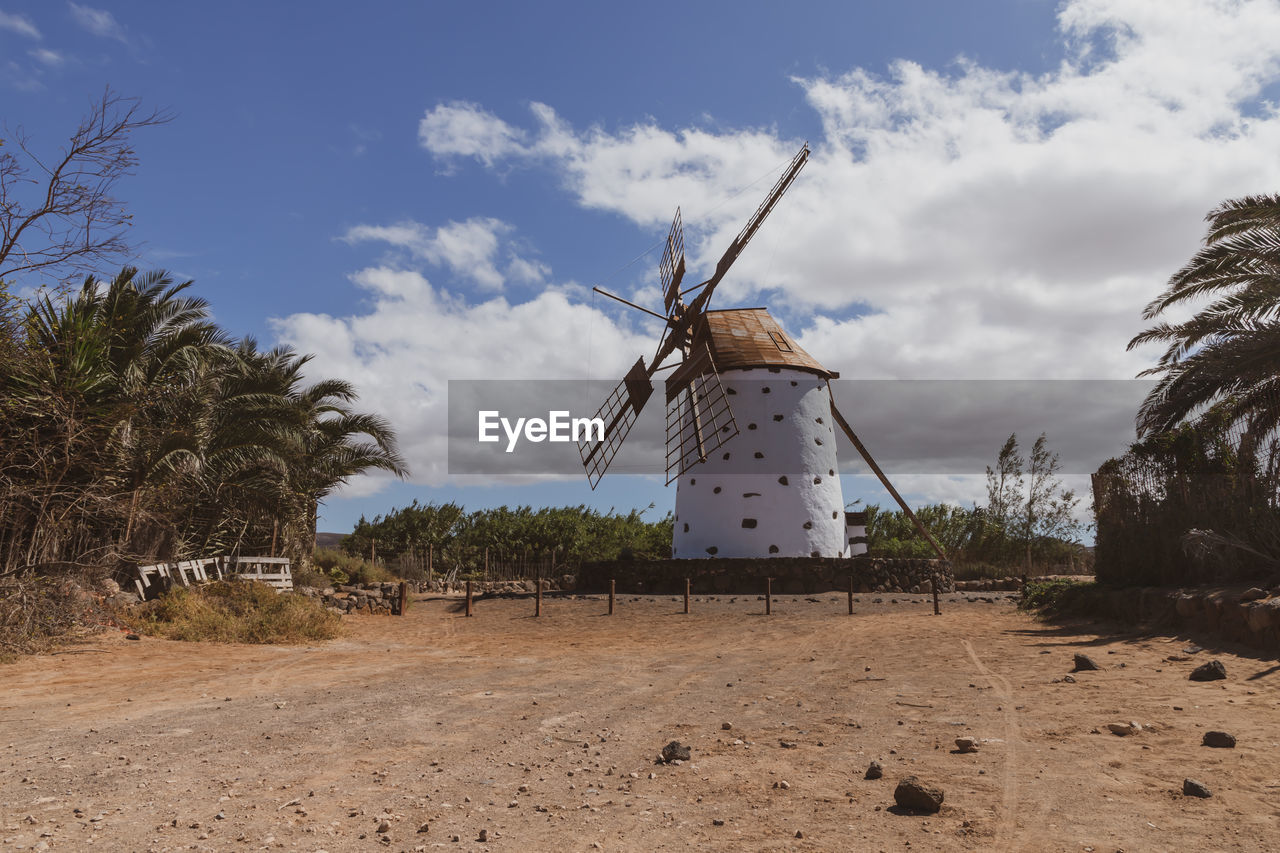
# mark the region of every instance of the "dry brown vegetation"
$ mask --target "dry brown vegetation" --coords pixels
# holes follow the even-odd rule
[[[332,639],[342,634],[341,619],[314,599],[289,593],[281,594],[268,585],[252,581],[230,580],[189,588],[177,587],[158,599],[139,605],[125,618],[141,632],[173,640],[260,644],[301,644]]]

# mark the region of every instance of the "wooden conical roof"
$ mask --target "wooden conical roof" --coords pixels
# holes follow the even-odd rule
[[[667,381],[668,401],[695,377],[711,372],[713,362],[716,372],[757,368],[787,368],[815,373],[825,378],[836,378],[839,374],[825,368],[795,342],[781,327],[765,308],[743,308],[708,311],[694,324],[691,356],[674,371]]]

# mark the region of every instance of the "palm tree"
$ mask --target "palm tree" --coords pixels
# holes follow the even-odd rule
[[[282,404],[276,409],[278,449],[285,462],[283,484],[290,512],[288,537],[294,559],[308,566],[315,538],[318,506],[330,493],[357,475],[378,469],[402,478],[408,471],[398,451],[395,433],[388,420],[378,415],[355,412],[350,408],[358,396],[351,382],[330,378],[305,387],[302,370],[312,357],[280,350],[275,370]]]
[[[196,395],[211,358],[225,348],[224,336],[209,319],[205,302],[180,295],[191,283],[175,284],[163,271],[139,275],[136,269],[126,268],[108,284],[89,277],[75,296],[57,304],[46,296],[30,306],[22,323],[24,360],[19,368],[6,374],[3,389],[7,404],[5,445],[24,450],[25,459],[8,458],[6,490],[31,495],[26,516],[26,565],[53,560],[75,548],[57,540],[93,533],[99,553],[111,547],[127,550],[144,495],[197,462],[199,410]],[[103,529],[114,529],[113,535],[103,537]]]
[[[1254,436],[1266,435],[1280,426],[1280,195],[1260,195],[1225,201],[1206,216],[1209,226],[1204,247],[1171,278],[1165,291],[1144,309],[1144,320],[1155,320],[1167,310],[1208,296],[1213,300],[1183,323],[1159,322],[1130,340],[1129,349],[1150,342],[1168,343],[1157,365],[1140,374],[1161,377],[1142,405],[1137,421],[1140,437],[1163,433],[1217,405],[1230,422],[1243,422]]]

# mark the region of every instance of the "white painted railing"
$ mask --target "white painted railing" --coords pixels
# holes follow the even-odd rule
[[[189,586],[230,577],[240,577],[262,582],[281,590],[293,590],[293,582],[289,558],[280,557],[233,557],[223,556],[164,563],[137,567],[134,585],[139,597],[145,599],[149,590],[156,586],[176,585]]]

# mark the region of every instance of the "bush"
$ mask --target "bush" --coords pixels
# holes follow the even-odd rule
[[[88,577],[77,579],[26,576],[0,579],[0,663],[15,661],[18,655],[39,653],[97,630],[111,617],[101,607],[96,597],[85,590],[93,588]]]
[[[1023,596],[1019,606],[1024,609],[1037,610],[1044,615],[1087,615],[1093,608],[1093,602],[1099,586],[1093,582],[1082,582],[1065,579],[1053,579],[1055,580],[1029,581],[1023,591]]]
[[[395,576],[384,567],[373,564],[360,557],[350,555],[333,548],[319,548],[314,551],[313,557],[316,567],[323,570],[333,584],[356,584],[390,582],[396,580]]]
[[[138,631],[174,640],[271,644],[298,644],[334,638],[341,633],[341,619],[327,610],[319,601],[296,594],[278,592],[268,585],[252,581],[220,581],[197,587],[177,587],[154,601],[148,602],[135,609],[134,627]]]

